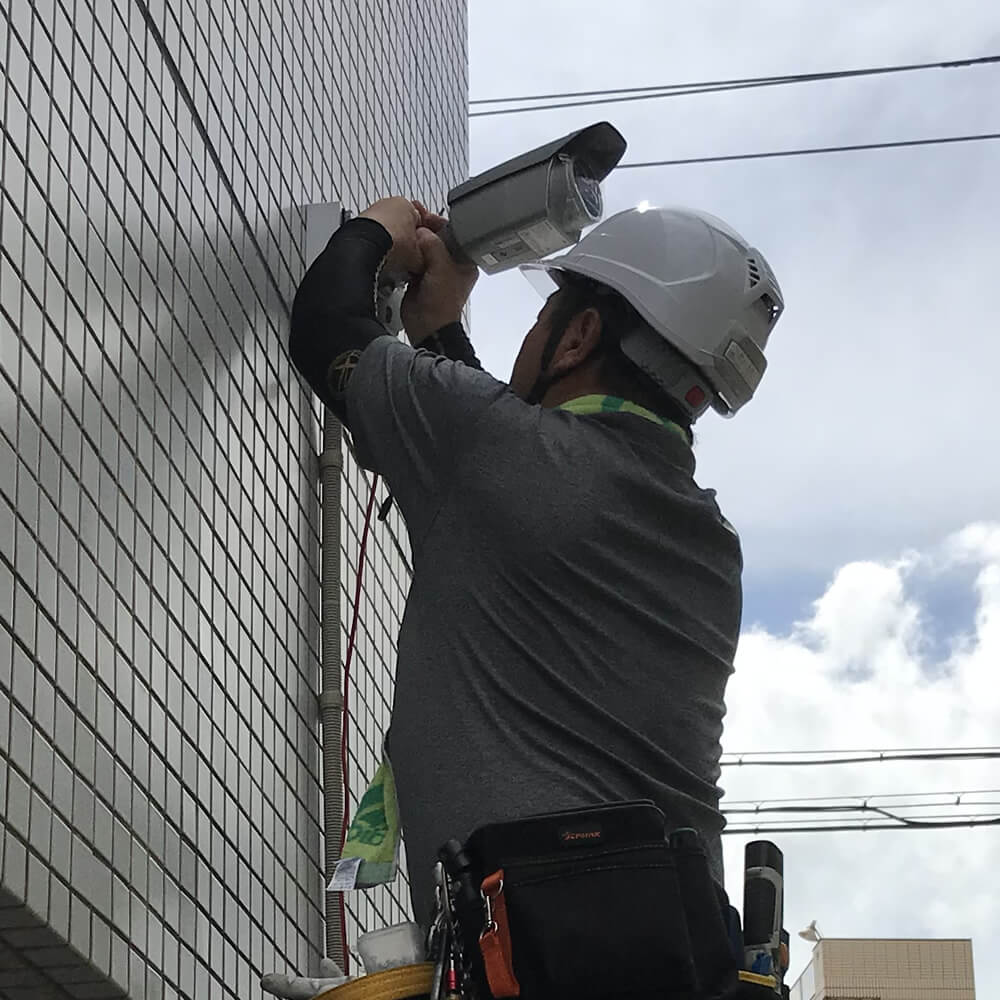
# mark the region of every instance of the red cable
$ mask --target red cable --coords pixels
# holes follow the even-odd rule
[[[343,684],[342,728],[341,741],[342,773],[344,793],[344,804],[340,848],[342,854],[349,826],[348,724],[349,720],[348,703],[348,690],[350,674],[350,668],[355,647],[365,563],[365,558],[378,482],[378,476],[374,476],[367,505],[356,572],[356,582],[351,624],[345,657]],[[341,934],[344,962],[343,973],[348,974],[349,956],[347,938],[344,894],[341,893],[339,902],[341,922]]]

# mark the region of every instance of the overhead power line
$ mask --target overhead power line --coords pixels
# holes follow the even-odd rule
[[[862,151],[972,142],[1000,139],[1000,133],[978,134],[929,138],[886,142],[803,148],[787,150],[682,158],[619,164],[615,169],[620,170],[750,160]]]
[[[1000,54],[967,59],[881,66],[835,71],[754,77],[653,86],[570,92],[471,100],[470,106],[520,103],[538,101],[555,101],[547,104],[531,104],[521,107],[496,109],[471,112],[469,117],[483,117],[596,105],[750,89],[937,69],[962,68],[1000,63]],[[565,100],[585,97],[586,100]]]
[[[870,820],[863,817],[840,814],[828,818],[822,814],[802,817],[793,816],[777,818],[765,816],[754,820],[743,818],[739,820],[728,820],[733,825],[748,825],[759,826],[773,824],[780,824],[786,827],[795,828],[806,826],[841,826],[848,822],[860,825],[884,821],[897,823],[900,828],[934,826],[943,823],[951,824],[1000,820],[1000,812],[995,809],[989,812],[983,810],[972,812],[943,815],[939,813],[914,814],[904,817],[896,815],[891,812],[872,809],[870,813],[878,816],[879,820]]]
[[[874,750],[765,751],[722,754],[721,766],[821,766],[900,761],[943,761],[1000,759],[1000,747],[979,747],[975,748],[910,748]]]
[[[800,804],[770,805],[764,804],[734,808],[726,808],[722,810],[723,815],[759,815],[782,814],[786,815],[805,814],[813,816],[821,814],[866,813],[875,813],[905,823],[910,820],[901,815],[901,811],[930,808],[947,810],[961,805],[971,807],[987,807],[992,815],[1000,811],[1000,800],[994,799],[980,800],[974,798],[955,804],[924,802],[900,803],[893,805],[892,809],[868,802],[821,805]],[[940,818],[942,813],[932,813],[933,818]],[[976,815],[982,815],[982,808]]]
[[[820,809],[835,805],[839,807],[845,804],[877,804],[885,800],[932,800],[936,799],[944,801],[895,802],[893,808],[925,808],[932,807],[951,808],[961,805],[983,804],[1000,806],[1000,800],[978,800],[969,797],[1000,795],[1000,789],[985,789],[953,790],[924,792],[859,794],[830,796],[808,796],[771,799],[767,798],[728,800],[724,803],[728,811],[757,811],[765,808],[773,810],[786,805],[790,808],[809,807]],[[747,807],[737,809],[731,807]]]
[[[920,830],[1000,826],[1000,817],[992,817],[984,819],[955,819],[930,822],[912,822],[906,825],[888,821],[863,821],[855,823],[844,823],[804,825],[775,824],[729,825],[722,831],[723,835],[753,835],[787,833],[810,833],[865,832],[879,830],[890,830],[910,832]]]
[[[807,832],[882,829],[928,829],[988,825],[1000,825],[1000,789],[977,789],[957,792],[887,793],[865,796],[804,797],[796,799],[731,802],[721,811],[728,817],[741,817],[727,825],[726,833]],[[866,819],[870,815],[878,819]]]
[[[994,792],[992,797],[981,798],[971,792],[951,801],[909,801],[886,803],[876,802],[874,797],[859,801],[845,801],[821,805],[808,802],[796,803],[772,803],[765,801],[721,810],[725,815],[772,814],[778,813],[797,814],[815,814],[876,811],[906,812],[936,810],[935,816],[946,815],[960,808],[976,809],[981,816],[985,810],[992,814],[1000,814],[1000,800]]]

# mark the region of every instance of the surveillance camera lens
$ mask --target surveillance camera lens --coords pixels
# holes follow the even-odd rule
[[[548,180],[547,201],[548,220],[572,243],[579,239],[581,230],[600,220],[603,209],[603,200],[599,182],[585,161],[581,162],[566,154],[561,154],[551,162]]]
[[[577,166],[575,173],[576,188],[584,208],[593,220],[600,218],[603,207],[602,193],[599,182],[584,168]]]

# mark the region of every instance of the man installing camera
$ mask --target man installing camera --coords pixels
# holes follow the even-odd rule
[[[395,698],[388,742],[407,849],[415,918],[426,924],[434,901],[431,869],[440,845],[485,823],[605,802],[651,799],[673,827],[693,827],[703,838],[715,880],[722,882],[719,764],[725,687],[732,668],[741,616],[741,553],[738,539],[709,492],[695,484],[691,425],[709,406],[732,414],[752,396],[764,368],[762,350],[783,307],[779,288],[763,257],[721,221],[702,213],[671,209],[633,209],[604,220],[567,254],[533,266],[552,280],[552,291],[524,339],[508,385],[482,371],[461,324],[461,313],[478,275],[473,265],[455,263],[438,234],[445,221],[405,198],[388,198],[343,225],[305,275],[295,298],[290,339],[292,360],[320,398],[350,430],[360,463],[385,478],[408,525],[415,571],[399,636]],[[387,335],[374,316],[379,274],[410,278],[401,313],[410,345]]]

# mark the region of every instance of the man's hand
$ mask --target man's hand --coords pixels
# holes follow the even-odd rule
[[[416,232],[416,242],[422,257],[421,276],[410,283],[401,305],[401,316],[408,339],[415,346],[448,324],[460,321],[461,313],[478,278],[478,269],[474,264],[468,265],[458,264],[451,256],[437,233],[446,224],[443,218],[428,212],[417,202],[421,215],[421,225]]]
[[[410,276],[421,274],[424,266],[422,254],[417,242],[417,228],[427,213],[423,206],[402,197],[391,197],[379,201],[360,213],[360,217],[370,218],[382,225],[392,237],[393,245],[382,268],[388,276],[403,280]]]

